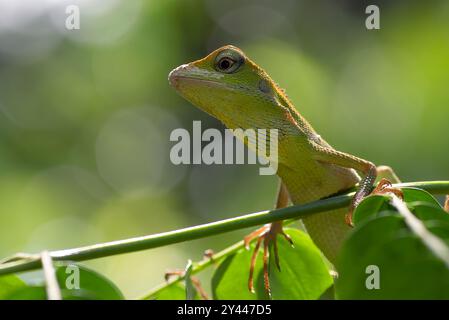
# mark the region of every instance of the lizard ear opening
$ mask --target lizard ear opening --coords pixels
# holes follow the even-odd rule
[[[214,65],[215,69],[220,72],[224,73],[228,73],[228,74],[237,72],[244,63],[244,57],[238,52],[234,50],[230,49],[226,49],[217,54]]]
[[[271,87],[268,81],[267,80],[262,78],[259,82],[258,84],[259,90],[263,92],[264,93],[271,93]]]

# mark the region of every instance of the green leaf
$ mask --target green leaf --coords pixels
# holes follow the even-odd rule
[[[0,277],[0,300],[5,298],[13,293],[18,290],[23,288],[27,286],[25,282],[15,275],[6,275]]]
[[[123,295],[117,287],[117,286],[104,276],[93,270],[79,264],[67,263],[57,263],[56,276],[64,299],[78,299],[101,300],[117,300],[124,299]],[[79,278],[79,286],[77,286],[78,282]]]
[[[245,300],[266,299],[268,298],[265,293],[262,275],[262,259],[261,255],[258,256],[254,272],[254,277],[255,293],[251,293],[248,288],[248,282],[250,262],[251,256],[254,249],[254,244],[252,244],[249,250],[241,249],[236,253],[225,258],[214,273],[212,279],[212,288],[213,298],[221,300],[229,299],[232,300]]]
[[[426,228],[435,235],[444,241],[449,247],[449,223],[445,221],[437,220],[433,220],[429,221],[426,221],[425,224]]]
[[[426,244],[426,233],[415,233],[405,222],[404,217],[397,212],[395,208],[380,198],[369,197],[360,204],[355,213],[358,217],[356,226],[345,242],[338,258],[337,265],[339,276],[335,286],[337,297],[341,299],[449,299],[449,269],[444,252],[437,255]],[[436,236],[447,242],[449,238],[449,217],[430,194],[419,189],[403,188],[404,199],[412,210],[422,227],[426,228]],[[378,278],[379,289],[369,287],[375,283]]]
[[[440,207],[437,207],[431,204],[419,202],[413,202],[408,205],[413,208],[412,209],[412,210],[416,217],[417,217],[421,220],[425,221],[436,220],[443,221],[449,223],[449,214]]]
[[[272,299],[318,299],[332,284],[332,279],[319,251],[308,236],[304,232],[294,229],[285,229],[294,242],[294,248],[282,236],[278,236],[278,245],[281,271],[277,270],[274,261],[272,249],[270,255],[270,279]],[[250,251],[242,250],[224,260],[214,274],[212,281],[213,294],[216,299],[267,299],[263,284],[262,263],[261,253],[258,257],[255,270],[255,280],[256,293],[250,293],[247,286],[249,273],[250,259],[254,245]]]
[[[379,218],[366,224],[355,232],[343,247],[337,266],[339,271],[339,277],[336,283],[336,294],[339,299],[449,299],[449,271],[444,263],[436,258],[418,238],[413,236],[404,236],[403,222],[400,217],[393,216]],[[369,272],[369,266],[376,266],[379,271],[379,289],[369,289],[367,283],[372,283],[373,272]],[[374,240],[373,242],[367,241],[367,238]],[[386,236],[379,236],[385,232]]]
[[[44,286],[27,286],[20,288],[17,290],[6,296],[5,296],[4,300],[45,300],[47,299],[47,295],[46,290]]]
[[[432,204],[438,207],[441,207],[439,203],[431,194],[424,190],[417,188],[407,187],[403,187],[405,188],[401,188],[404,197],[404,201],[408,203],[415,202],[424,202],[430,204]]]
[[[274,263],[274,259],[269,259],[272,264],[270,278],[272,297],[274,299],[317,299],[332,285],[333,281],[328,269],[324,262],[320,252],[307,234],[299,230],[293,229],[287,229],[286,231],[293,240],[294,248],[282,236],[278,236],[279,255],[281,271],[276,268]]]
[[[375,216],[379,213],[390,208],[388,202],[390,198],[384,195],[373,195],[366,198],[358,205],[353,214],[353,221],[354,225],[358,225],[362,222]]]
[[[119,290],[112,282],[102,275],[84,266],[71,263],[67,263],[57,262],[55,270],[58,283],[61,290],[61,295],[64,300],[75,300],[79,299],[88,300],[110,300],[125,299]],[[10,291],[0,298],[12,300],[47,300],[47,295],[45,285],[28,285],[23,282],[19,283],[16,279],[12,279],[8,282],[13,284],[18,288]],[[0,280],[0,292],[3,292],[4,287],[2,281],[3,276]]]

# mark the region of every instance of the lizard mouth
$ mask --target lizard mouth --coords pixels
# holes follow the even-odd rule
[[[226,85],[222,82],[218,81],[224,76],[215,72],[204,70],[190,64],[187,64],[179,66],[170,72],[168,78],[170,85],[177,89],[180,89],[180,85],[184,83],[188,83],[190,84],[195,83],[202,84],[207,86],[222,87]]]
[[[170,85],[177,89],[179,89],[183,82],[184,83],[194,83],[203,84],[207,86],[216,87],[222,87],[225,85],[222,83],[209,79],[199,78],[190,76],[171,74],[170,72],[169,81]]]

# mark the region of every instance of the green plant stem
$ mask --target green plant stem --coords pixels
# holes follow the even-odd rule
[[[309,203],[275,210],[268,210],[201,225],[163,233],[115,241],[77,248],[49,252],[51,258],[55,261],[69,260],[72,261],[81,261],[143,250],[196,239],[240,229],[256,226],[275,221],[302,218],[316,213],[346,207],[353,195],[353,192]],[[39,258],[32,255],[28,257],[16,258],[13,260],[7,260],[0,265],[0,275],[26,271],[37,269],[41,267],[41,262]],[[398,184],[397,187],[416,187],[424,189],[431,193],[438,194],[449,193],[449,181],[432,181],[428,182],[418,182]]]

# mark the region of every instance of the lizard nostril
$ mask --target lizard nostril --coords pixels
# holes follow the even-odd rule
[[[170,85],[176,88],[177,88],[178,83],[179,69],[180,67],[174,69],[169,73],[168,78]]]
[[[170,77],[169,80],[170,85],[174,87],[175,88],[179,87],[178,86],[178,81],[176,80],[179,80],[175,77]]]

